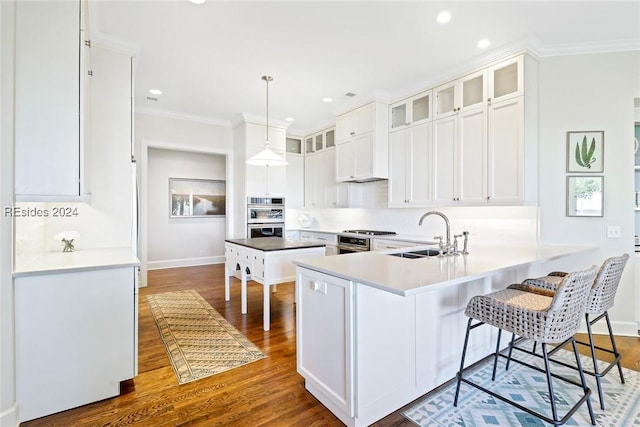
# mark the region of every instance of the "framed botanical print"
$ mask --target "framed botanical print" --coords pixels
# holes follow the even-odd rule
[[[567,134],[567,173],[594,173],[603,172],[604,136],[604,131],[569,131]]]

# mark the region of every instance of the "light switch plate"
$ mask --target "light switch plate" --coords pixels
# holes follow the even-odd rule
[[[621,236],[621,227],[619,226],[608,226],[607,229],[607,238],[612,239],[619,239]]]

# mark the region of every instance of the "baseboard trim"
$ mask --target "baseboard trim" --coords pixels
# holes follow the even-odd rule
[[[216,264],[225,263],[225,256],[214,256],[212,257],[203,257],[183,259],[156,261],[147,262],[147,270],[165,269],[170,268]]]
[[[11,407],[0,413],[0,427],[19,427],[17,405],[15,402]]]
[[[611,320],[613,331],[616,336],[627,336],[636,337],[639,335],[638,326],[635,322],[627,322],[617,321]],[[592,326],[592,330],[593,334],[604,335],[608,335],[608,330],[606,325],[606,321],[603,319]],[[583,319],[579,332],[583,333],[587,333],[586,324]]]

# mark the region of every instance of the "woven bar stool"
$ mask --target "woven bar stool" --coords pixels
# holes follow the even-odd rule
[[[593,365],[593,372],[584,369],[585,373],[594,376],[596,380],[601,408],[605,410],[604,396],[600,379],[607,374],[613,367],[617,365],[621,383],[625,383],[620,361],[621,356],[617,349],[608,313],[608,309],[613,306],[616,292],[624,269],[629,258],[628,253],[623,255],[606,259],[600,268],[590,292],[585,311],[585,318],[588,335],[588,342],[576,341],[576,343],[590,347]],[[567,272],[551,272],[548,276],[532,279],[527,279],[520,285],[512,285],[508,288],[534,292],[542,292],[552,296],[558,286],[566,276]],[[596,346],[593,339],[592,326],[603,318],[606,320],[611,345],[611,349]],[[597,363],[596,349],[614,355],[614,360],[601,372]],[[554,361],[572,368],[577,368],[559,361]],[[569,342],[565,341],[557,346],[562,347]],[[595,319],[591,319],[591,315],[596,315]]]
[[[596,424],[590,400],[591,391],[587,386],[585,378],[582,372],[576,344],[573,337],[580,325],[580,321],[586,305],[590,289],[598,270],[594,267],[589,270],[567,274],[558,286],[553,296],[513,289],[505,289],[471,298],[464,314],[469,317],[459,371],[456,376],[458,381],[453,406],[457,406],[461,383],[463,382],[513,406],[556,426],[566,423],[582,404],[586,402],[592,424]],[[499,356],[507,358],[499,349],[502,329],[541,344],[544,369],[514,358],[513,361],[546,374],[551,412],[551,417],[532,410],[463,377],[465,371],[464,364],[470,331],[486,323],[499,329],[495,353],[492,380],[495,380],[497,362]],[[554,351],[547,351],[547,344],[564,342],[566,340],[571,341],[580,375],[581,384],[560,376],[551,372],[549,355]],[[551,376],[583,388],[584,394],[562,418],[558,415]]]

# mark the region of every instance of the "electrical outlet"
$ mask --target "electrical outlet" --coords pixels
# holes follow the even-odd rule
[[[607,238],[612,239],[619,239],[621,236],[621,227],[619,226],[608,226],[607,229]]]

